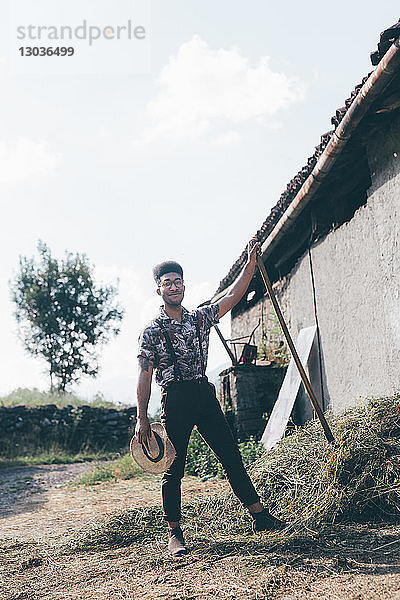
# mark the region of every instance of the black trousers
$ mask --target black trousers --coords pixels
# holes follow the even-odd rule
[[[176,450],[176,458],[162,479],[162,496],[164,516],[165,520],[172,522],[179,521],[181,516],[181,480],[183,476],[189,439],[194,426],[197,426],[198,431],[220,461],[233,491],[245,507],[259,501],[259,497],[244,467],[238,446],[234,438],[216,397],[214,385],[205,380],[199,382],[193,380],[189,381],[172,383],[162,391],[161,403],[162,409],[161,420],[165,427],[168,435]]]

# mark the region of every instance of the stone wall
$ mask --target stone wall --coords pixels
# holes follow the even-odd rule
[[[47,450],[56,447],[71,452],[78,452],[82,450],[98,450],[115,451],[128,448],[129,441],[132,435],[136,420],[136,407],[131,407],[118,410],[114,409],[85,406],[74,407],[70,406],[59,408],[55,404],[36,407],[22,406],[0,407],[0,455],[9,456],[27,453],[32,451]]]

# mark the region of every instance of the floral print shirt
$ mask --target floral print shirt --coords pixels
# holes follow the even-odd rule
[[[155,380],[161,387],[165,387],[176,379],[173,359],[169,351],[162,328],[167,330],[174,350],[181,375],[183,380],[191,380],[203,377],[201,355],[196,326],[197,314],[199,312],[200,338],[201,337],[205,372],[207,361],[210,329],[213,325],[218,323],[219,304],[212,304],[190,312],[182,306],[181,323],[169,317],[162,306],[159,315],[145,327],[139,337],[139,345],[138,356],[149,360],[155,369]]]

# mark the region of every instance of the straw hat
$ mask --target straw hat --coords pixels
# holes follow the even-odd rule
[[[165,429],[161,423],[155,422],[150,425],[152,434],[149,440],[144,444],[139,443],[135,436],[131,439],[130,447],[131,453],[134,460],[141,468],[150,473],[157,474],[164,473],[172,463],[176,455],[175,449],[172,443],[168,437]]]

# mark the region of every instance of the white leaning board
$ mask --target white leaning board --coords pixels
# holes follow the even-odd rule
[[[261,441],[268,452],[282,439],[299,390],[301,382],[301,378],[293,358],[291,358],[288,368],[277,399],[267,423],[265,430],[262,436]],[[316,325],[300,330],[295,346],[301,362],[304,368],[306,367],[316,334]]]

